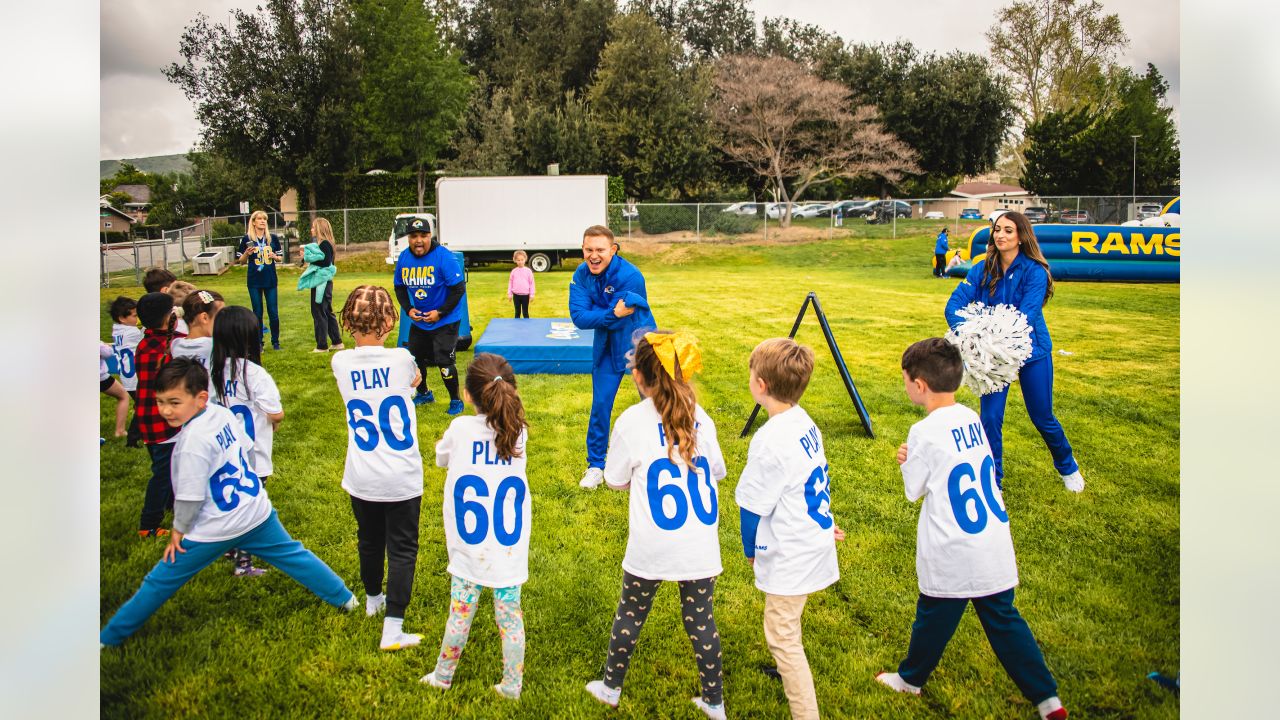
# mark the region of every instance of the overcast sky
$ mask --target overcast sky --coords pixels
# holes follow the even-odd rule
[[[161,73],[161,68],[179,59],[178,46],[182,31],[200,11],[216,22],[227,22],[230,7],[254,8],[259,0],[102,0],[101,5],[101,77],[100,159],[129,158],[187,152],[198,139],[199,129],[191,103]],[[868,43],[906,39],[923,49],[946,53],[953,49],[986,54],[985,30],[992,24],[996,11],[1012,0],[905,0],[894,5],[866,0],[752,0],[756,18],[784,16],[823,27],[848,41]],[[1102,0],[1107,12],[1118,13],[1131,41],[1120,62],[1141,71],[1147,62],[1154,63],[1170,84],[1170,99],[1176,115],[1179,107],[1179,23],[1177,5],[1138,0]]]

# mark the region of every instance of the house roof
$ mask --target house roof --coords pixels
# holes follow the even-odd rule
[[[1018,186],[987,182],[966,182],[958,185],[950,194],[956,196],[976,199],[994,197],[1018,195],[1030,195],[1028,191]]]
[[[132,199],[132,204],[149,204],[151,201],[151,190],[146,184],[123,184],[115,187],[112,192],[120,192],[128,194]]]
[[[134,218],[104,201],[100,200],[100,214],[112,214],[121,218],[127,221],[131,224],[136,222]]]

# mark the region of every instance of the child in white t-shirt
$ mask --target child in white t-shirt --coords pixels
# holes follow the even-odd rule
[[[918,695],[937,665],[968,604],[972,602],[994,652],[1019,689],[1037,707],[1042,719],[1065,720],[1068,714],[1057,695],[1057,685],[1030,630],[1012,603],[1018,578],[1007,513],[980,418],[971,409],[956,403],[954,395],[963,378],[963,363],[958,349],[940,337],[917,341],[904,352],[901,363],[906,394],[914,404],[923,406],[929,415],[911,427],[907,441],[897,451],[907,500],[924,499],[918,522],[916,562],[920,593],[907,656],[894,673],[882,673],[875,679],[897,691]]]
[[[212,355],[210,359],[210,395],[213,400],[232,412],[241,422],[246,436],[253,445],[249,461],[264,486],[274,470],[272,458],[274,435],[284,418],[281,394],[273,378],[261,364],[261,336],[257,318],[250,309],[240,306],[229,306],[218,311],[212,327]],[[251,554],[237,549],[231,556],[235,562],[233,573],[239,577],[258,577],[266,571],[253,565]]]
[[[814,367],[814,351],[785,337],[762,341],[751,353],[749,364],[749,386],[753,399],[765,409],[770,419],[754,434],[735,494],[740,513],[743,548],[755,571],[756,587],[766,594],[763,624],[766,641],[781,677],[793,720],[819,718],[815,689],[802,642],[801,616],[808,596],[839,580],[835,541],[845,539],[831,512],[830,475],[822,435],[803,408],[797,404],[807,386]]]
[[[135,356],[138,345],[144,336],[139,326],[136,301],[126,296],[118,296],[111,304],[109,310],[113,322],[112,329],[112,345],[119,369],[119,379],[123,388],[136,403],[137,378]],[[137,447],[140,442],[140,433],[137,427],[137,414],[128,424],[126,446]]]
[[[187,326],[187,336],[175,338],[170,347],[171,354],[174,358],[187,357],[195,360],[207,369],[211,368],[210,361],[213,344],[212,335],[215,317],[225,304],[221,295],[215,291],[203,290],[195,290],[186,296],[181,303],[181,318],[185,319]]]
[[[336,352],[330,362],[346,410],[348,441],[342,487],[350,496],[351,507],[356,520],[361,580],[366,590],[366,614],[371,617],[385,611],[380,647],[384,651],[395,651],[420,645],[423,635],[403,632],[405,613],[411,597],[418,553],[419,523],[423,484],[423,464],[411,391],[421,379],[415,361],[407,349],[383,346],[399,315],[388,291],[376,285],[361,285],[350,293],[340,314],[343,327],[354,336],[355,347]],[[385,560],[386,593],[382,592]]]
[[[208,374],[202,365],[188,359],[174,359],[159,371],[154,381],[159,414],[170,426],[183,428],[175,438],[170,467],[175,499],[173,528],[161,561],[146,575],[139,590],[117,611],[99,635],[102,646],[117,646],[144,624],[182,585],[232,547],[244,548],[261,556],[330,604],[348,610],[356,608],[354,595],[327,565],[289,535],[280,523],[264,489],[247,458],[251,447],[238,422],[225,408],[208,403]]]
[[[531,527],[531,494],[527,477],[527,427],[513,369],[502,357],[487,353],[477,354],[467,370],[462,398],[476,407],[477,415],[454,418],[436,447],[436,465],[448,468],[443,490],[443,518],[451,579],[450,613],[436,666],[422,681],[445,690],[451,686],[459,659],[466,644],[482,588],[493,588],[495,620],[502,640],[503,680],[493,689],[504,698],[519,699],[523,684],[525,641],[521,589],[528,577],[528,550]]]
[[[720,638],[714,617],[715,580],[722,571],[718,534],[718,482],[727,474],[712,420],[698,404],[689,379],[702,368],[700,347],[690,334],[661,332],[647,332],[637,343],[631,360],[632,378],[644,400],[623,412],[615,423],[604,472],[605,483],[613,490],[629,490],[628,536],[621,593],[613,624],[603,679],[590,682],[585,688],[599,701],[616,708],[635,645],[662,582],[677,581],[684,629],[692,642],[702,693],[691,702],[710,718],[725,718]]]

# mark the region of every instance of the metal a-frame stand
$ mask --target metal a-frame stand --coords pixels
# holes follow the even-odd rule
[[[861,399],[835,339],[826,316],[815,293],[809,291],[802,305],[788,337],[794,339],[807,310],[811,303],[843,382],[865,430],[870,438],[875,438],[870,417]],[[750,431],[762,407],[756,404],[740,435],[745,438]]]

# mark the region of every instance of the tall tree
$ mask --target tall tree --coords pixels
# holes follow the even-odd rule
[[[1023,127],[1033,124],[1048,112],[1068,109],[1091,101],[1089,89],[1096,88],[1095,79],[1111,65],[1117,55],[1129,42],[1118,15],[1104,13],[1100,0],[1018,0],[997,12],[996,23],[986,32],[992,60],[1010,78],[1018,104],[1019,119]]]
[[[849,91],[842,84],[818,78],[797,62],[780,57],[733,56],[719,60],[715,80],[717,95],[713,108],[714,117],[725,134],[724,152],[768,179],[782,202],[789,204],[781,222],[784,227],[790,223],[790,203],[801,198],[808,188],[842,178],[877,177],[891,183],[918,171],[915,152],[881,125],[876,108],[864,105],[849,111]]]
[[[474,87],[462,121],[459,125],[454,146],[457,155],[445,164],[446,170],[452,174],[491,176],[516,174],[520,156],[520,149],[517,143],[516,121],[510,91],[502,88],[495,89],[491,96],[482,76]]]
[[[906,40],[890,44],[853,46],[828,67],[829,75],[846,85],[852,95],[851,106],[874,105],[880,110],[883,123],[918,153],[920,169],[927,175],[913,180],[914,190],[949,191],[960,177],[984,173],[994,166],[999,150],[1014,121],[1010,92],[999,82],[985,57],[956,51],[943,56],[921,52]]]
[[[824,77],[826,66],[840,59],[844,44],[839,36],[816,25],[800,22],[790,18],[765,18],[762,23],[762,35],[758,45],[760,54],[764,56],[781,56],[802,64]]]
[[[352,53],[344,3],[337,0],[270,0],[255,13],[233,10],[233,27],[212,23],[201,14],[185,29],[178,48],[183,61],[169,65],[163,72],[194,103],[202,128],[202,143],[259,176],[278,181],[275,198],[290,185],[305,191],[309,208],[315,210],[318,192],[328,173],[350,164],[355,132],[353,120],[346,110],[358,101],[349,59]]]
[[[728,55],[750,53],[756,46],[754,13],[743,0],[631,0],[627,11],[645,13],[670,35],[681,38],[688,56],[696,60],[706,60]]]
[[[433,19],[420,0],[356,0],[355,15],[364,60],[361,84],[364,100],[360,112],[373,144],[383,154],[411,168],[416,174],[418,207],[424,206],[428,172],[435,169],[440,153],[448,144],[467,105],[472,83],[457,54],[449,51],[442,45]]]
[[[700,66],[685,66],[679,40],[664,32],[650,17],[639,12],[617,16],[610,24],[611,40],[601,54],[600,67],[587,95],[609,172],[623,177],[629,195],[648,198],[665,196],[685,199],[697,195],[708,179],[713,162],[711,127],[706,112],[710,94],[710,79]]]
[[[1133,191],[1144,194],[1168,194],[1176,192],[1180,181],[1178,136],[1166,100],[1167,84],[1154,66],[1148,65],[1147,72],[1141,77],[1130,71],[1113,74],[1115,105],[1107,110],[1084,107],[1047,113],[1042,119],[1027,129],[1026,170],[1022,180],[1024,188],[1043,195],[1078,194],[1126,195]],[[1135,160],[1133,135],[1139,135],[1136,156],[1136,185],[1134,189]]]

